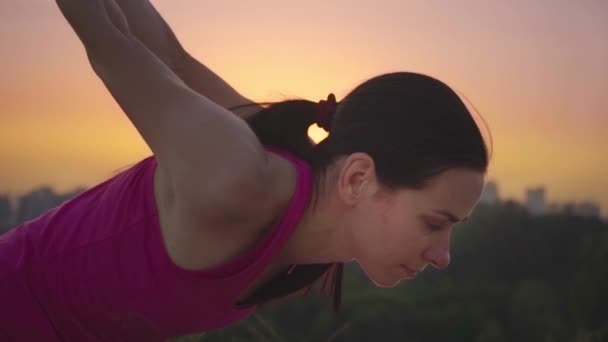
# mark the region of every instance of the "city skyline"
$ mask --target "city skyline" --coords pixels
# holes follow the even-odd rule
[[[545,185],[550,201],[595,201],[605,213],[608,207],[608,136],[606,132],[608,125],[608,68],[604,65],[608,57],[608,3],[596,1],[489,2],[469,0],[450,6],[436,2],[362,1],[310,2],[289,5],[275,0],[258,2],[228,1],[213,4],[190,0],[176,1],[152,1],[167,20],[190,53],[214,70],[245,95],[256,101],[271,101],[291,97],[302,97],[314,100],[324,99],[331,91],[340,99],[363,80],[381,73],[403,70],[420,72],[439,78],[469,100],[488,124],[495,142],[488,178],[500,181],[503,196],[523,202],[527,186]],[[0,191],[16,196],[48,183],[61,192],[67,192],[80,186],[89,187],[110,177],[118,170],[133,164],[149,155],[150,151],[126,117],[91,70],[81,45],[52,1],[31,1],[5,0],[0,5],[0,52],[4,65],[0,101]],[[311,136],[319,138],[320,132],[313,129]]]
[[[590,200],[576,201],[571,200],[567,201],[554,201],[547,198],[548,189],[543,186],[533,186],[527,187],[524,191],[524,201],[502,196],[499,183],[495,180],[488,180],[485,184],[483,192],[480,199],[479,204],[494,204],[514,201],[527,208],[530,213],[536,215],[540,215],[563,212],[568,212],[585,216],[595,216],[608,221],[608,213],[600,208],[598,203]],[[59,192],[51,186],[46,185],[31,190],[27,193],[17,196],[11,196],[8,194],[0,192],[0,218],[2,218],[2,214],[6,209],[7,204],[3,202],[9,201],[8,208],[15,214],[17,210],[22,209],[19,203],[25,201],[31,201],[31,197],[35,198],[39,201],[49,201],[57,205],[89,189],[86,187],[78,187],[66,192]]]

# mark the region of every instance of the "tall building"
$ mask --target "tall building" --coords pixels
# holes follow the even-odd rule
[[[526,207],[528,211],[531,215],[542,215],[546,213],[545,192],[545,187],[539,187],[537,188],[533,188],[527,189],[526,194]]]
[[[497,183],[494,181],[488,181],[485,185],[482,194],[480,198],[480,202],[486,204],[495,204],[499,202],[500,200]]]

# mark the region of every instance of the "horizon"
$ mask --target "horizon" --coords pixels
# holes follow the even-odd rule
[[[35,192],[48,189],[52,192],[53,195],[58,197],[76,194],[90,189],[90,187],[80,186],[75,187],[66,191],[59,191],[51,185],[44,184],[21,194],[13,195],[0,191],[0,198],[6,195],[11,203],[11,210],[15,210],[19,209],[19,200],[23,197],[28,196]],[[553,201],[548,198],[545,198],[545,209],[547,212],[541,215],[548,215],[556,213],[551,211],[550,207],[556,205],[560,207],[560,211],[565,210],[565,206],[572,205],[592,204],[598,206],[600,210],[599,218],[603,220],[608,220],[608,214],[597,202],[584,200],[580,201],[567,200],[565,201]],[[500,190],[500,183],[495,180],[489,179],[484,184],[493,183],[498,187],[498,193],[497,204],[504,204],[510,202],[515,202],[524,207],[526,207],[526,199],[521,200],[509,197],[501,196]],[[541,188],[548,194],[549,189],[541,185],[527,187],[524,192]],[[479,204],[489,204],[480,200]]]

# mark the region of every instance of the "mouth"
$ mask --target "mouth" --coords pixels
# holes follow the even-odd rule
[[[407,278],[415,278],[418,272],[415,270],[410,268],[403,264],[400,264],[401,267],[405,272]]]

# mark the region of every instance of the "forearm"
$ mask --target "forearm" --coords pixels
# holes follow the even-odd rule
[[[245,117],[262,109],[243,96],[218,75],[193,57],[186,51],[168,24],[154,7],[149,0],[115,0],[127,19],[131,33],[161,60],[194,91],[206,97],[224,108],[230,109],[234,107],[248,104],[249,106],[231,110],[237,115]]]
[[[181,62],[186,53],[176,36],[167,23],[158,12],[149,0],[113,0],[120,8],[128,21],[129,27],[133,35],[139,40],[152,52],[169,67],[172,69]]]
[[[61,12],[81,41],[88,52],[98,49],[103,51],[103,46],[108,43],[107,37],[112,37],[116,35],[116,29],[112,24],[105,10],[105,6],[103,0],[91,1],[65,0],[57,0],[56,3]]]

